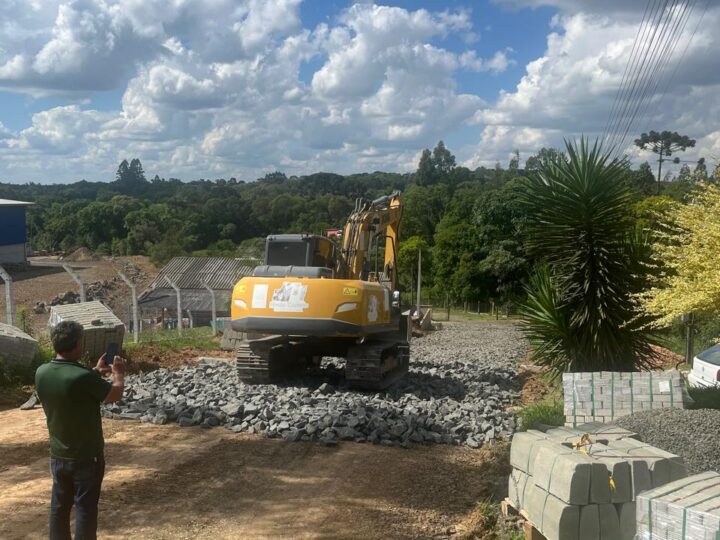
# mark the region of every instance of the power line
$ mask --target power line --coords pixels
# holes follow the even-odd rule
[[[627,90],[629,87],[628,83],[630,74],[633,70],[639,56],[640,47],[637,46],[646,39],[645,37],[650,26],[650,20],[654,19],[656,11],[659,6],[658,0],[649,0],[640,26],[633,45],[630,56],[626,64],[624,73],[613,104],[604,132],[604,140],[611,134],[610,130],[617,118],[615,114],[619,113],[621,103]],[[653,6],[651,16],[646,19],[646,16],[650,10],[651,3]]]
[[[645,85],[643,94],[637,102],[632,114],[618,143],[618,148],[621,148],[625,141],[630,130],[633,126],[640,110],[646,111],[650,103],[650,100],[657,89],[660,79],[666,68],[678,42],[688,18],[691,14],[694,7],[695,0],[692,0],[692,4],[688,2],[684,4],[682,8],[678,8],[679,13],[665,43],[664,48],[661,52],[655,65],[650,68],[650,77]]]
[[[635,56],[636,49],[639,42],[639,37],[646,27],[647,17],[651,4],[654,4],[655,0],[649,0],[646,6],[640,26],[638,28],[628,62],[626,62],[622,78],[614,99],[612,107],[603,130],[603,141],[605,138],[619,102],[619,97],[627,79],[629,68],[631,61]]]
[[[610,135],[610,143],[613,148],[615,140],[626,115],[627,109],[636,92],[640,74],[643,73],[647,64],[648,56],[656,39],[658,30],[668,4],[670,0],[664,0],[664,4],[657,6],[659,7],[657,19],[652,26],[652,30],[645,39],[642,48],[644,52],[640,52],[639,61],[630,70],[634,73],[628,83],[624,96],[621,100],[620,109],[611,128]],[[673,0],[674,3],[678,0]]]
[[[694,38],[706,14],[710,4],[710,0],[706,0],[705,3],[704,8],[692,33],[687,41],[678,61],[676,63],[672,73],[668,79],[659,97],[656,102],[651,114],[647,116],[649,120],[657,115],[664,97],[667,93],[678,72],[680,65],[682,65],[690,45]],[[647,130],[651,129],[648,125]]]

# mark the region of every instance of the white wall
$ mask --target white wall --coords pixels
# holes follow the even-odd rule
[[[22,263],[26,261],[25,244],[15,244],[13,245],[0,245],[0,264],[7,263]]]

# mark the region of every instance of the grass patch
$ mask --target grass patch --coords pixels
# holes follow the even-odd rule
[[[472,513],[468,521],[463,524],[463,531],[454,537],[463,540],[524,540],[525,536],[510,523],[501,517],[499,504],[490,500],[480,501]]]
[[[531,429],[540,424],[551,426],[563,426],[565,422],[565,417],[563,407],[563,402],[556,399],[546,399],[546,400],[524,406],[517,413],[520,420],[520,425],[517,431],[523,431]]]
[[[148,345],[151,345],[163,351],[177,350],[182,349],[215,350],[219,349],[219,338],[214,336],[212,328],[208,327],[183,329],[182,336],[178,336],[176,330],[149,331],[140,333],[138,344],[132,342],[132,334],[126,335],[126,341],[123,347],[129,351]]]
[[[694,401],[693,409],[720,409],[720,388],[699,388],[689,387],[688,391],[691,397]]]

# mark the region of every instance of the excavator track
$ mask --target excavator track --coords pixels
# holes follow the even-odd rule
[[[236,349],[236,367],[239,380],[248,384],[270,384],[272,379],[278,375],[279,367],[277,360],[279,355],[276,349],[288,341],[281,336],[269,336],[264,338],[242,341]]]
[[[351,347],[348,351],[346,358],[346,382],[354,388],[377,390],[389,387],[408,372],[409,362],[409,345],[405,343],[396,343],[384,341],[368,342]]]
[[[239,380],[248,384],[269,384],[284,378],[296,376],[307,370],[307,354],[303,342],[292,341],[285,336],[270,335],[262,338],[247,340],[240,343],[236,349],[236,367]]]

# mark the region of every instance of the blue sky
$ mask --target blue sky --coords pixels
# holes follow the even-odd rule
[[[524,159],[543,146],[560,146],[564,138],[599,135],[611,107],[646,4],[607,0],[600,9],[594,0],[539,0],[350,2],[306,0],[193,0],[172,4],[163,1],[91,0],[8,0],[0,6],[0,182],[67,182],[81,179],[110,181],[119,160],[140,157],[148,174],[187,179],[231,177],[251,180],[275,169],[298,175],[323,170],[345,173],[381,170],[412,171],[422,150],[443,138],[462,164],[471,168],[506,163],[514,149]],[[713,27],[720,21],[720,8],[711,7],[702,19],[698,12],[690,22],[699,29],[669,90],[654,96],[659,113],[638,123],[636,129],[677,129],[698,139],[698,146],[685,157],[705,156],[711,164],[720,158],[720,131],[707,119],[720,117],[717,67],[712,64],[720,49]],[[648,157],[629,146],[626,151],[638,162]]]

